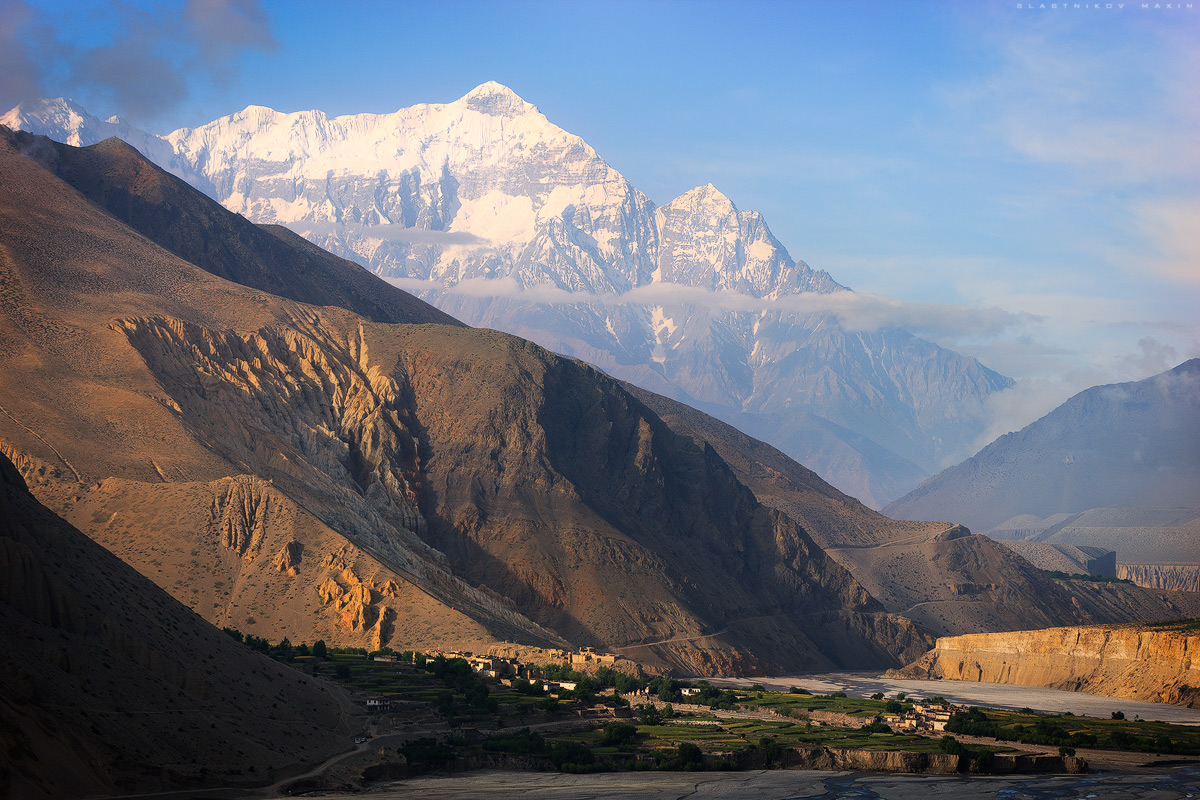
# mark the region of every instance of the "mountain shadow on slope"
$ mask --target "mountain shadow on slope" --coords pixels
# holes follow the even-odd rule
[[[10,461],[0,454],[0,797],[45,798],[258,785],[296,774],[343,748],[353,732],[353,707],[342,691],[250,651],[207,623],[148,580],[37,502]]]
[[[87,147],[77,148],[34,135],[4,130],[17,147],[122,222],[173,254],[219,277],[283,297],[318,306],[340,306],[377,322],[461,324],[453,317],[395,287],[356,264],[324,251],[283,227],[256,225],[233,213],[147,160],[132,146],[114,137]]]

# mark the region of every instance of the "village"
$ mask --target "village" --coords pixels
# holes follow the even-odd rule
[[[396,652],[330,649],[327,657],[297,656],[294,666],[338,681],[365,712],[349,732],[354,747],[328,769],[323,781],[364,787],[381,780],[409,778],[431,772],[459,772],[483,769],[572,772],[657,770],[850,769],[943,773],[1075,772],[1088,770],[1086,759],[1073,755],[1076,747],[1187,753],[1200,750],[1200,735],[1177,726],[1155,724],[1153,742],[1145,723],[960,706],[938,697],[908,697],[902,692],[853,698],[841,690],[819,695],[796,685],[769,690],[757,683],[678,679],[663,675],[647,675],[621,656],[592,649],[507,651],[498,648],[486,654],[458,651]]]
[[[548,698],[570,698],[579,687],[580,680],[547,677],[547,663],[558,665],[573,677],[597,673],[600,668],[628,667],[640,671],[639,666],[616,655],[584,647],[576,651],[539,650],[536,655],[540,663],[529,662],[512,653],[478,654],[454,651],[429,651],[424,654],[427,659],[463,660],[474,675],[500,686],[511,689],[522,684]],[[968,708],[951,704],[939,698],[932,702],[910,697],[906,705],[892,699],[882,714],[859,716],[820,708],[802,711],[793,707],[775,708],[769,705],[720,708],[723,717],[758,719],[794,719],[799,715],[819,726],[833,726],[853,729],[883,724],[893,731],[928,736],[943,734],[951,718],[958,713],[965,713]],[[702,719],[714,716],[714,706],[700,703],[708,685],[706,681],[694,686],[689,681],[666,679],[670,688],[666,693],[654,679],[642,678],[636,687],[622,692],[616,687],[602,687],[595,694],[617,699],[613,704],[595,703],[574,707],[572,716],[589,719],[608,716],[614,719],[631,719],[633,707],[653,707],[675,715]],[[391,710],[392,703],[385,697],[368,697],[364,704],[368,711]],[[373,654],[372,659],[377,662],[397,662],[397,654]]]

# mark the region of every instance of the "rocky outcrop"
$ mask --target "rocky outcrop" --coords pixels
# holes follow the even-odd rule
[[[299,572],[299,566],[302,558],[303,546],[300,542],[293,541],[284,546],[275,556],[272,562],[272,567],[277,571],[295,577]]]
[[[1179,703],[1196,708],[1196,687],[1200,687],[1200,661],[1193,660],[1200,646],[1200,631],[1186,627],[1093,626],[1059,628],[938,638],[935,648],[910,665],[887,673],[895,677],[960,680],[1038,686],[1155,702]]]
[[[1200,565],[1119,564],[1117,576],[1143,587],[1173,591],[1200,592]]]

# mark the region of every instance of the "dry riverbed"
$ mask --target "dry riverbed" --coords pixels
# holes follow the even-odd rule
[[[604,800],[665,800],[669,798],[696,800],[789,800],[803,798],[854,798],[860,800],[969,800],[998,797],[1007,800],[1057,800],[1061,798],[1103,797],[1107,800],[1171,800],[1200,796],[1200,767],[1165,767],[1132,774],[1107,774],[1075,776],[942,777],[780,770],[721,773],[614,773],[583,775],[544,773],[481,772],[448,776],[428,776],[396,782],[361,795],[322,794],[324,798],[388,800],[417,797],[423,800],[498,800],[517,797],[527,800],[591,799]]]

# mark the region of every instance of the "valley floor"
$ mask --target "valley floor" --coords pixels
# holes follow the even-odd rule
[[[904,775],[784,770],[720,773],[615,773],[583,775],[486,771],[448,776],[427,776],[392,783],[362,795],[321,795],[332,800],[421,797],[427,800],[497,800],[519,796],[528,800],[602,797],[606,800],[663,800],[667,798],[691,798],[695,800],[790,800],[794,798],[859,798],[863,800],[966,800],[1001,797],[1011,800],[1034,800],[1104,796],[1112,800],[1168,800],[1200,794],[1200,765],[1152,768],[1135,772],[1061,776],[939,777]]]
[[[1186,725],[1200,725],[1200,709],[1146,702],[1038,687],[1016,685],[944,680],[929,681],[886,678],[872,672],[845,672],[824,674],[742,679],[738,678],[709,678],[713,685],[746,687],[756,683],[774,691],[786,691],[789,686],[800,686],[812,692],[821,693],[844,691],[855,697],[866,697],[879,690],[890,696],[902,691],[916,697],[942,696],[954,703],[1012,710],[1027,708],[1042,712],[1061,713],[1069,712],[1082,716],[1108,718],[1113,710],[1123,711],[1128,719],[1139,717],[1144,720]]]

